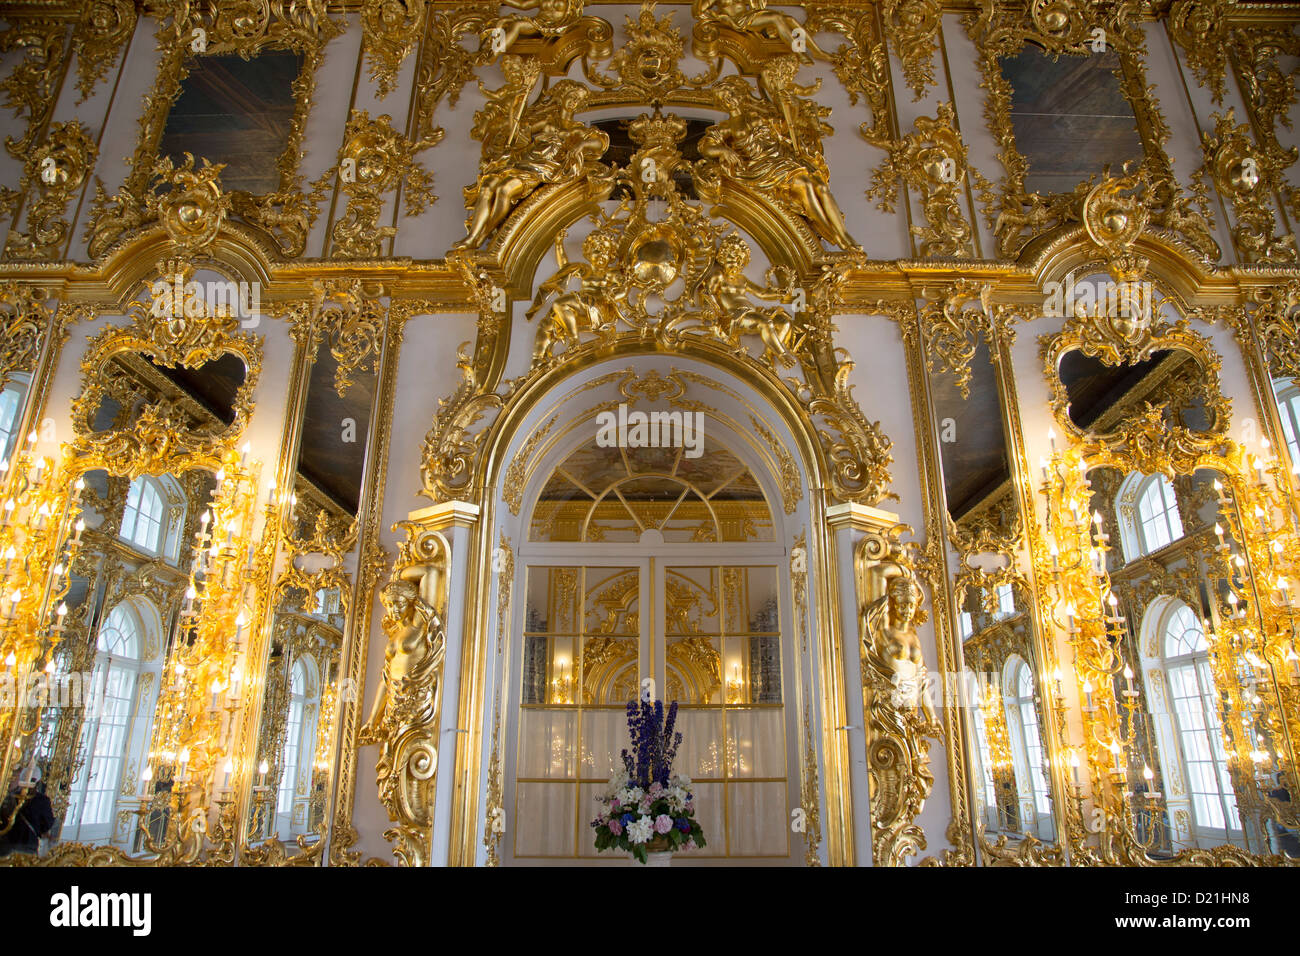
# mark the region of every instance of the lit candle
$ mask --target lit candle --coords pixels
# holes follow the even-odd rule
[[[222,787],[222,791],[229,791],[230,783],[234,768],[233,760],[228,757],[223,766],[223,773],[224,775]]]
[[[152,767],[150,763],[146,762],[146,765],[141,773],[142,793],[147,792],[149,783],[152,779],[153,775]]]
[[[80,538],[86,527],[84,519],[79,518],[74,527],[74,544],[79,543]]]
[[[269,764],[267,760],[263,759],[259,764],[258,768],[259,774],[259,786],[265,787],[266,780],[266,776],[269,770]]]
[[[1153,782],[1154,778],[1154,774],[1152,770],[1148,765],[1144,763],[1143,776],[1147,783],[1147,797],[1154,800],[1158,795],[1154,789]]]
[[[1082,686],[1085,696],[1085,705],[1086,709],[1091,710],[1093,706],[1092,703],[1092,686],[1090,680],[1086,678]]]
[[[1049,552],[1051,557],[1053,570],[1059,570],[1059,549],[1056,543],[1054,542],[1050,544]]]
[[[190,759],[190,751],[188,747],[183,747],[180,752],[177,759],[178,767],[177,782],[180,783],[184,781],[185,776],[188,763]]]
[[[1213,486],[1218,498],[1221,503],[1224,501],[1224,486],[1220,480],[1216,478],[1213,482]]]
[[[1080,765],[1080,759],[1077,751],[1073,747],[1070,750],[1070,764],[1072,772],[1073,782],[1076,787],[1079,785],[1080,781],[1079,769]]]
[[[1113,741],[1109,744],[1109,748],[1114,759],[1114,768],[1116,773],[1122,775],[1124,771],[1122,763],[1120,747]]]
[[[1216,522],[1214,529],[1216,535],[1220,546],[1225,546],[1224,531],[1222,525]]]
[[[1126,680],[1127,692],[1130,696],[1135,696],[1134,685],[1134,672],[1130,666],[1126,663],[1124,669],[1124,675]]]

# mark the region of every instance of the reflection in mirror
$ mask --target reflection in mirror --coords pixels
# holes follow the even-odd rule
[[[1026,580],[1015,570],[1022,550],[1022,519],[1010,467],[999,384],[987,342],[981,341],[959,375],[931,371],[931,389],[938,426],[950,539],[958,552],[953,588],[969,706],[966,724],[976,783],[974,793],[978,822],[989,836],[1015,841],[1027,836],[1049,843],[1056,839],[1044,708],[1039,683],[1040,667],[1035,643],[1034,618]]]
[[[303,54],[281,51],[265,51],[248,59],[237,54],[207,55],[189,59],[180,94],[169,110],[158,153],[170,157],[177,166],[183,164],[185,152],[225,166],[220,175],[225,190],[241,190],[260,195],[280,189],[279,161],[286,148],[295,109],[294,86],[302,67]]]
[[[1028,43],[1018,53],[998,59],[1002,76],[1011,86],[1011,118],[1016,148],[1029,164],[1024,184],[1025,192],[1047,194],[1072,193],[1077,185],[1101,172],[1108,165],[1117,172],[1128,161],[1141,162],[1144,152],[1131,105],[1121,92],[1119,55],[1112,50],[1087,56],[1052,55]]]
[[[1081,430],[1104,434],[1113,430],[1146,403],[1162,406],[1162,416],[1170,424],[1201,433],[1217,427],[1215,413],[1206,403],[1204,386],[1206,372],[1192,355],[1182,350],[1157,350],[1145,361],[1117,366],[1109,365],[1077,349],[1062,355],[1058,373],[1069,401],[1068,412],[1071,422]]]
[[[286,566],[278,577],[249,813],[248,832],[252,847],[269,840],[294,841],[303,849],[317,843],[326,823],[327,801],[333,769],[340,693],[340,660],[351,595],[350,567],[355,564],[356,521],[361,497],[368,421],[376,384],[373,369],[355,370],[341,396],[337,387],[338,363],[326,342],[320,345],[310,371],[293,486],[287,504]]]
[[[51,826],[42,839],[48,845],[76,843],[105,845],[130,854],[150,854],[176,836],[180,815],[194,813],[207,782],[204,774],[226,756],[240,695],[237,677],[217,679],[215,664],[199,663],[213,685],[205,690],[204,739],[198,751],[175,747],[177,728],[191,717],[182,660],[194,663],[194,605],[215,593],[206,579],[220,563],[210,553],[210,523],[221,494],[219,477],[207,469],[128,476],[73,462],[80,475],[76,492],[84,528],[61,601],[62,636],[41,665],[48,687],[33,732],[22,740],[15,780],[29,795],[41,790],[50,803]],[[216,436],[230,426],[245,372],[242,360],[230,354],[196,369],[165,368],[144,355],[117,352],[89,380],[90,393],[105,397],[92,421],[74,421],[80,435],[111,442],[115,429],[128,428],[143,408],[139,395],[177,411],[187,431]],[[227,480],[221,512],[234,520],[230,495],[238,483]],[[228,523],[226,541],[247,530]],[[246,635],[236,627],[230,636],[236,649]],[[0,412],[14,402],[0,395]]]
[[[1235,534],[1231,503],[1221,474],[1205,470],[1172,478],[1096,467],[1088,473],[1093,511],[1101,526],[1118,529],[1121,545],[1108,553],[1109,574],[1121,625],[1115,632],[1117,663],[1113,691],[1118,702],[1122,753],[1116,753],[1116,773],[1124,779],[1127,814],[1134,837],[1152,858],[1167,858],[1180,851],[1229,844],[1254,853],[1278,852],[1291,838],[1295,818],[1281,795],[1289,792],[1281,772],[1287,751],[1274,676],[1260,652],[1239,639],[1240,622],[1250,618],[1250,570]]]

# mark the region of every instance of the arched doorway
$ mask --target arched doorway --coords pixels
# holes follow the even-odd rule
[[[538,430],[527,431],[522,465],[506,469],[523,487],[504,488],[508,504],[499,526],[515,547],[514,601],[501,686],[505,701],[504,794],[510,835],[501,848],[502,863],[545,864],[599,863],[588,822],[627,741],[626,706],[651,681],[655,696],[678,703],[683,742],[674,769],[693,780],[696,812],[710,844],[678,862],[802,863],[804,846],[790,831],[790,813],[801,801],[798,676],[809,666],[797,660],[790,555],[805,506],[802,475],[758,403],[716,370],[689,370],[680,355],[671,366],[658,356],[622,360],[616,376],[594,372],[540,403]]]

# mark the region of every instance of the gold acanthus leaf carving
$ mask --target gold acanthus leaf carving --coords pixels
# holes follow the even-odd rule
[[[0,82],[0,89],[4,89],[6,106],[18,117],[26,116],[26,125],[20,137],[5,135],[5,146],[10,155],[21,161],[25,161],[39,134],[52,115],[57,99],[55,95],[68,53],[65,42],[66,26],[60,19],[30,18],[15,18],[10,27],[0,32],[0,53],[20,52],[10,74]]]
[[[885,212],[894,212],[900,180],[920,195],[926,225],[912,225],[911,232],[921,240],[920,253],[922,257],[973,256],[972,229],[961,206],[962,185],[968,175],[982,193],[991,194],[992,185],[977,171],[968,165],[966,147],[955,125],[955,116],[951,103],[942,102],[937,105],[935,118],[920,116],[914,121],[915,131],[898,140],[883,140],[872,143],[888,151],[888,159],[875,170],[867,198],[878,198],[880,207]],[[873,132],[864,124],[862,131],[865,136]]]
[[[419,43],[425,25],[426,7],[425,0],[366,0],[362,7],[361,18],[363,33],[363,43],[372,79],[376,82],[379,98],[386,97],[395,86],[397,73],[406,59]]]
[[[89,99],[94,87],[115,66],[119,53],[134,31],[137,23],[137,12],[134,0],[93,0],[85,4],[75,37],[77,56],[79,104]]]
[[[940,0],[884,0],[881,11],[888,31],[888,35],[901,61],[904,77],[916,100],[923,98],[925,89],[935,83],[933,61],[937,48],[937,35],[939,30],[942,7]]]
[[[27,214],[27,233],[11,230],[5,248],[5,257],[48,259],[59,258],[70,232],[70,225],[64,217],[69,200],[79,192],[98,156],[98,149],[85,127],[78,121],[53,124],[44,143],[29,155],[25,164],[20,190],[34,200]]]
[[[428,139],[412,142],[396,130],[389,115],[384,114],[372,119],[367,111],[353,110],[347,126],[338,164],[325,172],[317,184],[324,184],[337,177],[341,190],[348,200],[345,213],[335,222],[331,232],[331,254],[336,257],[362,259],[381,256],[384,242],[396,234],[396,227],[379,225],[387,194],[404,185],[404,211],[407,216],[416,217],[438,198],[432,192],[432,175],[415,158],[417,153],[432,146],[442,138],[441,129]]]
[[[1219,194],[1231,202],[1236,221],[1232,231],[1233,241],[1245,262],[1294,262],[1298,255],[1294,236],[1277,234],[1274,208],[1269,196],[1278,189],[1281,169],[1276,156],[1260,150],[1254,145],[1248,124],[1235,125],[1234,110],[1230,107],[1225,114],[1214,113],[1215,128],[1213,134],[1203,130],[1201,135],[1205,162],[1195,175],[1199,181],[1210,178]]]
[[[0,286],[0,382],[15,372],[31,372],[36,366],[44,336],[52,331],[52,312],[44,303],[44,297],[31,288],[9,280]]]
[[[338,395],[343,398],[355,383],[353,376],[359,372],[373,374],[377,373],[387,317],[387,311],[380,298],[383,289],[367,289],[360,279],[350,281],[342,280],[318,280],[313,283],[311,328],[315,334],[328,339],[332,356],[336,362],[334,386]]]

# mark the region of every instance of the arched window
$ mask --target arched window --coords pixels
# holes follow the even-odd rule
[[[80,739],[80,767],[70,792],[64,836],[73,839],[97,840],[109,836],[112,830],[122,774],[129,755],[148,735],[149,710],[143,707],[136,713],[135,696],[146,642],[145,619],[133,601],[124,601],[113,608],[100,625],[96,638],[96,656]]]
[[[1196,827],[1201,830],[1241,830],[1241,825],[1227,763],[1219,711],[1219,699],[1211,671],[1206,637],[1200,620],[1187,605],[1180,602],[1173,604],[1164,619],[1162,631],[1163,664],[1167,677],[1177,739],[1186,772]]]
[[[1030,822],[1027,810],[1031,810],[1040,831],[1049,826],[1052,811],[1037,712],[1035,683],[1032,670],[1026,661],[1016,655],[1008,660],[1004,674],[1005,704],[1022,806],[1022,822],[1028,832]]]
[[[277,796],[277,829],[283,836],[305,831],[307,819],[305,812],[295,814],[295,804],[305,803],[307,797],[300,796],[300,792],[310,789],[311,765],[316,745],[315,706],[318,691],[314,679],[314,667],[306,656],[293,663],[290,674],[288,713],[286,719],[282,765]]]
[[[17,381],[7,381],[0,393],[0,459],[7,461],[16,444],[15,440],[26,390],[25,384]]]
[[[1120,519],[1121,539],[1126,560],[1131,561],[1154,552],[1183,537],[1184,529],[1173,486],[1163,475],[1143,475],[1134,471],[1122,482],[1116,501],[1116,509]]]
[[[1292,465],[1300,463],[1300,386],[1289,380],[1282,379],[1274,382],[1274,386],[1277,405]]]
[[[131,482],[122,519],[120,537],[147,553],[174,558],[184,514],[184,499],[176,482],[168,476],[140,476]]]
[[[994,691],[983,687],[976,680],[974,674],[965,670],[967,686],[972,694],[972,705],[971,709],[973,726],[976,742],[976,752],[975,756],[983,797],[982,804],[986,811],[995,810],[997,805],[996,790],[990,767],[990,746],[985,720],[984,695]]]

